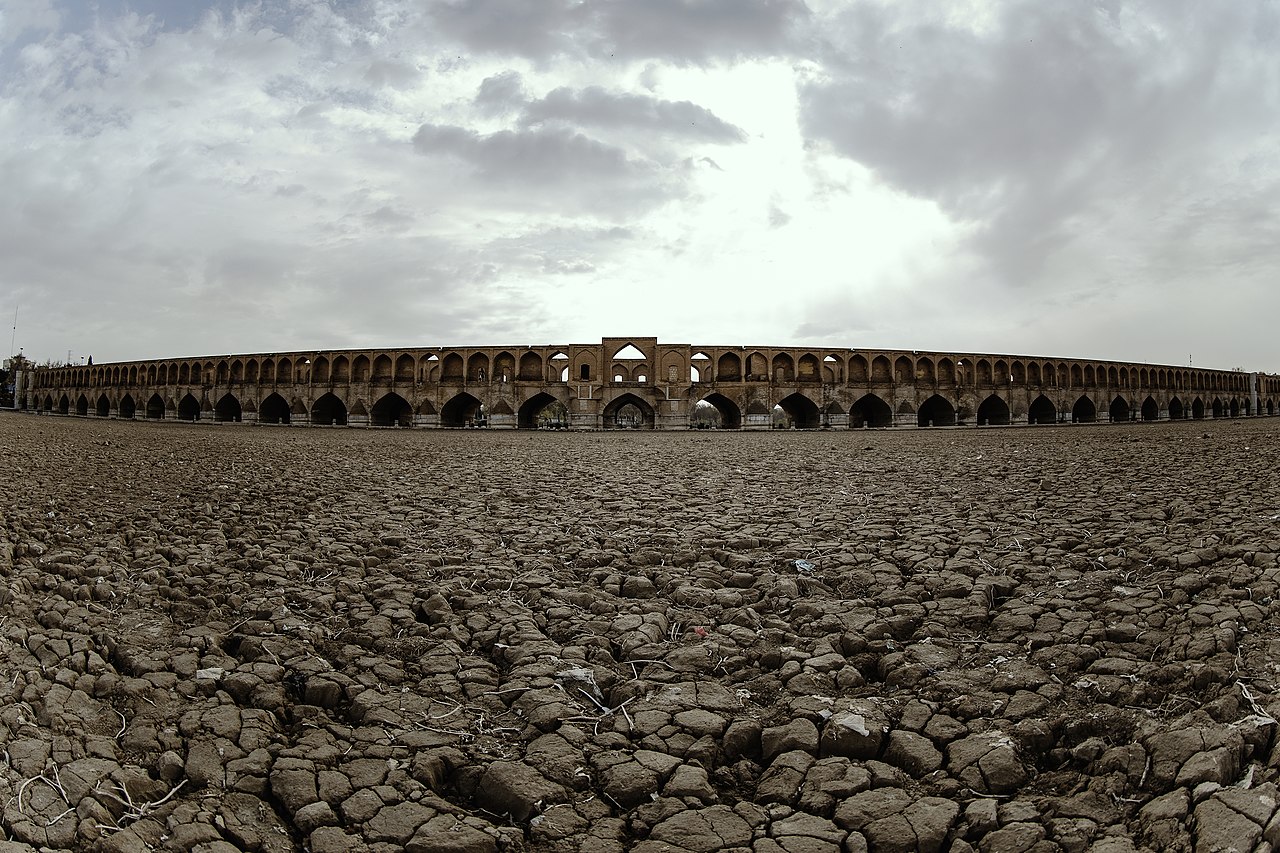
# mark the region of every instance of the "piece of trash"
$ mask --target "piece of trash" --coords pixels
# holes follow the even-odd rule
[[[694,626],[693,630],[696,635],[700,637],[707,637],[707,632],[704,628],[699,626]]]
[[[222,678],[225,673],[224,669],[220,667],[209,667],[211,668],[198,669],[195,675],[196,679],[201,680],[207,679],[216,681]]]
[[[797,559],[792,562],[796,569],[802,572],[811,572],[816,568],[815,564],[807,560],[801,559]]]

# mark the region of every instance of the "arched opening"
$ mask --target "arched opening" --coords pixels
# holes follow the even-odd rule
[[[352,374],[352,381],[359,383],[365,383],[369,381],[370,373],[370,361],[366,355],[361,354],[354,358],[351,366]]]
[[[484,426],[483,408],[480,400],[470,394],[463,392],[450,399],[443,407],[441,413],[441,426],[454,428]]]
[[[925,357],[917,358],[915,370],[915,379],[918,384],[935,384],[935,368],[931,359]]]
[[[734,353],[725,353],[717,360],[716,381],[723,382],[732,382],[741,381],[742,373],[741,359]]]
[[[517,411],[517,426],[521,429],[568,429],[568,408],[552,395],[543,392],[535,395],[524,402]]]
[[[1144,401],[1141,408],[1141,416],[1144,421],[1154,421],[1159,419],[1159,406],[1153,398],[1149,396]]]
[[[177,412],[178,419],[188,421],[195,421],[199,419],[200,409],[200,403],[191,394],[187,394],[179,401]]]
[[[978,386],[990,386],[992,383],[992,370],[990,362],[985,359],[979,359],[976,365],[976,374]]]
[[[1039,395],[1032,403],[1028,411],[1028,423],[1033,424],[1052,424],[1056,422],[1057,414],[1055,405],[1045,395]]]
[[[1012,380],[1010,369],[1008,363],[1001,358],[994,364],[994,381],[997,386],[1007,386]]]
[[[652,429],[654,425],[654,411],[645,401],[631,394],[624,394],[607,405],[603,412],[603,424],[606,429]]]
[[[1072,422],[1077,423],[1092,423],[1096,421],[1097,414],[1097,410],[1095,405],[1089,397],[1082,395],[1074,404],[1072,410]]]
[[[96,406],[96,414],[100,417],[108,417],[110,414],[110,402],[107,396],[104,394],[98,398]]]
[[[850,420],[848,425],[852,428],[883,428],[893,426],[893,414],[890,405],[875,394],[867,394],[855,402],[849,412]]]
[[[1117,422],[1128,421],[1130,418],[1130,407],[1127,401],[1121,396],[1116,396],[1109,407],[1109,414],[1111,422]]]
[[[1199,420],[1205,418],[1205,406],[1201,398],[1197,397],[1193,400],[1191,410],[1193,419]]]
[[[731,400],[720,394],[712,394],[696,402],[690,415],[690,427],[697,429],[740,429],[742,425],[742,413],[738,406]]]
[[[52,413],[54,406],[54,402],[51,395],[46,395],[41,409],[46,412]]]
[[[799,360],[797,364],[797,381],[805,383],[815,383],[821,381],[820,367],[816,356],[809,354],[804,354]]]
[[[238,399],[233,394],[229,393],[220,398],[214,409],[214,421],[219,422],[240,422],[242,418],[242,407]]]
[[[864,383],[868,381],[868,367],[866,359],[861,355],[855,354],[850,359],[848,365],[850,381],[858,383]]]
[[[550,357],[552,381],[568,382],[569,378],[569,360],[567,355],[561,352],[557,352]]]
[[[1240,415],[1240,405],[1238,399],[1232,398],[1229,405],[1230,417],[1235,418]]]
[[[899,356],[895,362],[895,379],[898,384],[910,384],[914,378],[914,367],[909,359],[904,356]]]
[[[956,410],[949,401],[939,395],[934,395],[927,399],[917,412],[917,423],[919,427],[931,427],[954,426],[956,422]]]
[[[63,394],[59,399],[57,405],[57,412],[62,415],[67,415],[70,410],[70,402],[67,395]]]
[[[485,383],[489,381],[489,359],[487,355],[483,353],[475,353],[468,359],[466,377],[468,382],[474,382]]]
[[[948,358],[943,357],[938,363],[937,368],[938,384],[943,385],[956,385],[956,373],[954,363]]]
[[[333,383],[340,382],[345,383],[350,381],[350,372],[351,368],[349,359],[345,356],[336,356],[333,361],[330,371]]]
[[[1042,383],[1041,370],[1039,363],[1032,362],[1027,365],[1027,384],[1036,387],[1040,387]]]
[[[413,383],[415,379],[416,364],[414,358],[407,354],[403,354],[396,359],[394,377],[397,382]]]
[[[1266,412],[1268,416],[1274,416],[1275,412],[1275,404],[1273,400],[1268,400],[1266,404]]]
[[[979,406],[977,413],[978,425],[1008,425],[1010,421],[1010,412],[1008,404],[1000,397],[993,394],[986,398]]]
[[[821,415],[818,406],[804,394],[794,393],[779,401],[778,405],[784,413],[784,428],[807,429],[818,429],[821,425]]]
[[[331,371],[331,366],[329,360],[324,356],[319,356],[313,361],[311,375],[313,383],[318,384],[326,384],[330,381]]]
[[[501,352],[494,358],[492,376],[493,380],[502,383],[511,382],[515,377],[515,360],[513,355],[508,352]],[[494,414],[500,414],[495,407]]]
[[[392,376],[392,362],[389,356],[385,354],[380,354],[373,360],[372,371],[372,382],[387,382],[391,380]]]
[[[311,424],[329,426],[345,426],[347,422],[347,409],[342,400],[332,393],[326,393],[320,397],[313,403],[310,413]]]
[[[285,357],[280,359],[277,363],[276,368],[276,384],[291,384],[293,380],[293,364],[290,358]]]
[[[777,356],[773,356],[773,382],[781,383],[785,384],[795,382],[796,378],[796,368],[795,363],[786,352],[780,352]]]
[[[1225,416],[1225,408],[1221,398],[1215,398],[1212,403],[1212,414],[1214,418],[1221,418]]]
[[[1174,395],[1171,399],[1168,407],[1170,419],[1175,420],[1184,419],[1186,415],[1184,410],[1184,406],[1178,397]]]
[[[80,416],[87,416],[89,409],[89,401],[85,395],[81,394],[76,401],[76,414]]]
[[[441,377],[443,382],[462,382],[464,377],[464,362],[461,356],[456,353],[449,353],[444,358],[441,365]]]
[[[413,422],[413,414],[411,405],[402,397],[395,393],[388,393],[375,402],[370,412],[370,425],[377,427],[411,427]]]
[[[147,402],[145,410],[145,418],[154,420],[163,419],[165,414],[165,406],[164,401],[159,394],[153,394]]]
[[[270,424],[289,424],[291,420],[291,414],[289,405],[278,393],[271,393],[260,405],[258,411],[258,422]]]
[[[543,377],[543,363],[541,357],[536,353],[529,351],[522,355],[519,361],[517,378],[521,381],[541,381]]]
[[[873,361],[871,367],[871,381],[874,383],[890,383],[892,380],[892,374],[890,362],[885,356],[877,356]]]
[[[125,419],[133,419],[136,414],[136,404],[131,395],[126,394],[121,400],[119,405],[118,412],[119,417]]]
[[[1015,384],[1024,385],[1027,379],[1027,372],[1025,367],[1021,361],[1014,361],[1011,368],[1012,380]]]

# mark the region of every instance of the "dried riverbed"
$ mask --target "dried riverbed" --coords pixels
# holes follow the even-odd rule
[[[0,850],[419,851],[898,851],[1271,850],[1280,840],[1275,688],[1280,670],[1280,490],[1276,486],[1278,421],[1269,420],[992,430],[754,434],[599,434],[364,431],[149,424],[10,415],[0,417],[0,829]]]

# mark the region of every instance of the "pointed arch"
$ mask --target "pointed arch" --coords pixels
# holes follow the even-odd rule
[[[1221,398],[1215,397],[1212,403],[1212,414],[1215,419],[1224,417],[1226,409]]]
[[[639,359],[648,359],[647,355],[632,343],[627,343],[616,351],[611,358],[615,360],[620,359],[626,360]]]
[[[1035,362],[1029,362],[1027,366],[1027,371],[1026,380],[1027,384],[1034,388],[1042,387],[1042,382],[1041,369],[1039,364]]]
[[[956,372],[954,362],[949,358],[945,357],[939,360],[937,367],[938,385],[952,386],[956,385]]]
[[[948,400],[940,395],[935,394],[927,399],[920,407],[917,413],[917,424],[921,427],[936,426],[934,427],[951,426],[956,425],[956,409]]]
[[[258,422],[270,424],[289,424],[291,420],[291,413],[290,406],[279,393],[271,393],[258,405]]]
[[[976,361],[976,381],[979,386],[991,386],[993,382],[991,364],[987,359],[983,358]]]
[[[742,380],[742,361],[736,353],[726,352],[720,356],[717,362],[716,377],[716,382],[737,382]]]
[[[446,402],[441,411],[441,426],[456,428],[478,425],[482,421],[483,415],[481,400],[468,393],[462,391]]]
[[[411,427],[413,423],[413,413],[411,405],[400,395],[393,392],[384,395],[375,403],[370,411],[370,425],[383,427],[392,426]]]
[[[415,379],[416,365],[415,359],[410,354],[402,354],[396,359],[394,371],[395,382],[413,383]]]
[[[915,380],[917,384],[922,384],[931,385],[936,384],[935,371],[935,367],[931,358],[921,356],[916,359],[915,374]]]
[[[177,416],[179,420],[194,421],[199,420],[200,410],[200,403],[196,400],[194,396],[189,393],[180,399],[177,409]]]
[[[351,381],[355,383],[368,383],[370,376],[370,361],[367,355],[360,354],[351,360]]]
[[[514,380],[516,371],[514,356],[510,352],[504,351],[495,356],[493,364],[492,377],[494,381],[506,383]],[[500,414],[495,409],[495,414]]]
[[[1097,416],[1097,409],[1093,401],[1086,395],[1081,395],[1075,402],[1072,409],[1072,423],[1095,423]]]
[[[772,370],[771,375],[774,382],[782,384],[789,384],[795,381],[795,371],[794,362],[790,355],[786,353],[777,353],[772,360]]]
[[[489,370],[490,362],[487,354],[480,352],[475,352],[468,358],[467,365],[466,378],[468,382],[475,382],[484,383],[489,381],[490,375]]]
[[[101,394],[98,399],[96,406],[96,413],[98,417],[107,417],[110,415],[111,405],[110,401],[106,394]]]
[[[745,371],[745,377],[747,381],[767,381],[769,374],[768,360],[762,352],[758,351],[754,351],[746,357],[741,369]]]
[[[895,381],[899,384],[911,384],[914,379],[915,371],[914,366],[909,358],[903,355],[896,359],[894,367],[894,375]]]
[[[1026,385],[1027,373],[1026,368],[1020,360],[1014,360],[1010,369],[1013,383],[1019,385]]]
[[[80,394],[76,401],[75,409],[78,416],[87,416],[89,411],[89,402],[87,397],[83,394]]]
[[[320,355],[313,360],[312,369],[312,381],[317,384],[329,384],[331,375],[331,364],[327,357]]]
[[[854,428],[885,428],[893,425],[893,413],[889,404],[875,394],[869,393],[858,399],[852,406],[849,412],[849,427]]]
[[[1006,401],[997,395],[991,394],[978,406],[977,415],[978,425],[1008,425],[1010,421],[1010,410]]]
[[[606,429],[627,428],[635,428],[652,429],[655,425],[655,412],[649,404],[638,396],[628,393],[620,396],[609,403],[603,410],[603,425]]]
[[[1121,395],[1117,395],[1110,404],[1109,409],[1109,414],[1111,422],[1121,422],[1129,420],[1131,410],[1128,401]]]
[[[334,426],[343,426],[347,425],[348,414],[346,406],[338,396],[331,392],[323,395],[315,400],[310,409],[310,422],[315,425]]]
[[[393,366],[390,357],[385,353],[380,353],[374,359],[372,363],[372,373],[370,382],[387,382],[391,381],[393,374]]]
[[[804,394],[796,392],[780,400],[777,405],[785,412],[796,429],[818,429],[821,425],[821,414],[817,404]]]
[[[118,416],[123,419],[133,419],[136,415],[136,403],[133,397],[129,394],[125,394],[121,399],[118,409]]]
[[[1159,406],[1152,396],[1148,396],[1143,402],[1141,408],[1141,416],[1143,421],[1155,421],[1159,419]]]
[[[1191,406],[1192,418],[1198,420],[1205,418],[1205,405],[1202,399],[1198,395],[1193,401]]]
[[[881,355],[875,357],[871,364],[871,374],[870,379],[872,383],[878,383],[887,384],[892,382],[892,367],[887,357]]]
[[[1003,359],[998,359],[995,363],[993,369],[994,373],[993,378],[994,384],[998,386],[1006,386],[1010,384],[1011,378],[1011,372],[1008,362]]]
[[[816,356],[810,353],[803,354],[797,363],[796,379],[800,382],[805,383],[816,383],[821,381],[822,377],[819,362]]]
[[[858,383],[867,383],[869,379],[869,372],[868,363],[865,357],[860,354],[855,354],[849,358],[848,364],[849,378],[851,382]]]
[[[214,421],[219,422],[240,422],[242,418],[242,406],[237,397],[231,393],[227,393],[220,398],[214,409]]]
[[[1041,394],[1032,402],[1028,412],[1028,423],[1033,424],[1052,424],[1056,422],[1057,410],[1053,403],[1045,395]]]
[[[531,397],[521,404],[517,412],[517,428],[522,429],[537,429],[544,426],[550,428],[567,428],[567,411],[557,398],[545,392],[539,392]],[[558,407],[553,416],[543,415],[551,407]]]
[[[517,375],[519,381],[541,381],[544,377],[543,359],[536,353],[532,351],[528,351],[520,356]]]
[[[1183,404],[1179,397],[1175,395],[1170,400],[1168,406],[1169,417],[1173,420],[1180,420],[1186,417]]]
[[[152,395],[147,402],[145,412],[145,418],[152,420],[157,420],[165,418],[166,405],[163,399],[158,393]]]
[[[719,415],[720,429],[741,429],[743,416],[741,410],[736,403],[723,395],[715,393],[703,398],[698,402],[703,402],[713,406]]]

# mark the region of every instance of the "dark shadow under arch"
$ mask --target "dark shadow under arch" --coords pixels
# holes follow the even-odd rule
[[[310,414],[311,424],[328,426],[332,425],[345,426],[348,421],[347,407],[334,393],[325,393],[313,403]]]
[[[604,409],[602,418],[604,429],[622,429],[626,428],[643,429],[653,429],[655,425],[655,414],[653,409],[647,402],[633,394],[623,394],[608,404]]]
[[[375,403],[370,411],[370,423],[374,426],[390,426],[411,427],[413,423],[413,414],[411,405],[397,393],[392,392],[383,396]]]
[[[517,426],[521,429],[537,429],[544,426],[551,428],[567,428],[566,417],[546,418],[542,417],[545,410],[559,402],[553,395],[544,392],[540,392],[527,400],[521,405],[517,413]]]
[[[290,407],[283,397],[276,393],[272,393],[261,402],[258,411],[258,422],[270,424],[289,424],[291,420]]]
[[[719,413],[720,429],[740,429],[742,425],[742,413],[738,406],[731,400],[723,395],[716,393],[707,396],[700,401],[710,404]]]
[[[1010,421],[1010,410],[1006,401],[995,394],[989,396],[980,404],[976,414],[979,425],[1008,425]]]
[[[849,428],[883,428],[893,426],[893,415],[892,410],[888,403],[875,394],[866,394],[853,404],[849,413]]]
[[[954,426],[956,422],[956,410],[947,400],[939,395],[933,395],[923,403],[917,413],[917,423],[919,427],[929,427]]]
[[[790,420],[793,427],[797,429],[818,429],[821,425],[821,414],[817,404],[803,394],[798,392],[787,396],[778,402],[778,406],[780,406]]]
[[[1032,403],[1028,411],[1028,423],[1033,424],[1052,424],[1056,422],[1057,410],[1053,403],[1045,395],[1039,395]]]
[[[242,406],[235,394],[227,393],[220,398],[214,409],[214,422],[240,422],[242,418]]]
[[[178,406],[177,413],[178,419],[193,422],[199,419],[200,411],[200,403],[190,394],[186,394],[180,401]]]
[[[440,417],[442,426],[454,428],[483,425],[483,413],[481,401],[469,393],[462,392],[450,399],[442,408]]]

